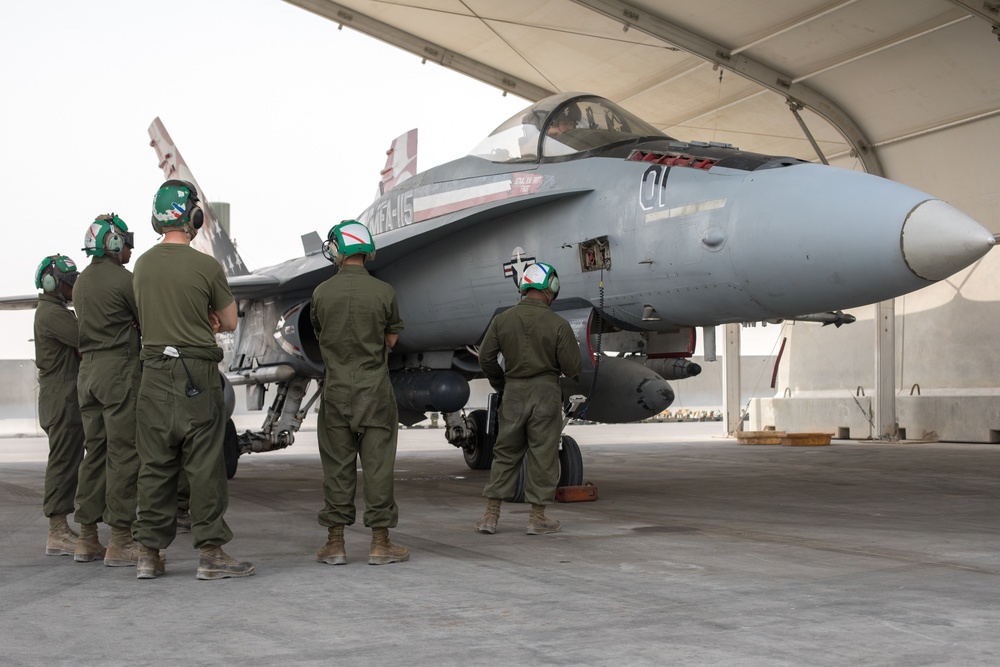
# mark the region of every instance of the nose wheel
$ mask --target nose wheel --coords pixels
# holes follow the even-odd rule
[[[486,410],[475,410],[470,413],[469,418],[471,422],[471,434],[466,443],[462,448],[465,461],[468,467],[475,470],[484,470],[490,468],[493,460],[493,446],[495,442],[496,436],[487,432],[488,415]]]

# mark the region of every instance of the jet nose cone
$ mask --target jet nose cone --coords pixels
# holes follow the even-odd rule
[[[986,254],[997,242],[991,233],[974,220],[950,205],[940,200],[930,200],[921,203],[912,210],[904,223],[901,234],[901,246],[904,259],[908,267],[915,275],[930,281],[942,280],[968,266]]]

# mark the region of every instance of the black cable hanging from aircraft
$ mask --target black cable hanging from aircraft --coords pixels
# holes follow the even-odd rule
[[[603,324],[603,312],[605,296],[603,280],[604,276],[604,266],[602,262],[599,284],[599,305],[597,312],[596,324],[598,329],[598,333],[594,361],[594,372],[592,378],[591,387],[585,405],[580,411],[578,415],[581,418],[585,415],[590,406],[595,389],[599,371],[602,346]]]

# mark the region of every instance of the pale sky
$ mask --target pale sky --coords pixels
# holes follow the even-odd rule
[[[209,199],[231,203],[232,235],[251,270],[302,255],[301,235],[315,230],[323,237],[334,222],[360,214],[372,201],[391,139],[414,127],[419,129],[418,169],[422,170],[462,156],[527,102],[358,33],[279,0],[173,0],[169,3],[126,0],[7,2],[0,27],[0,198],[8,234],[6,266],[0,274],[0,295],[34,294],[34,270],[45,255],[60,252],[85,265],[82,236],[95,215],[115,211],[136,234],[136,256],[157,241],[149,222],[151,199],[163,176],[145,130],[159,115]],[[32,359],[32,311],[0,312],[0,358]],[[772,349],[770,339],[753,349],[754,331],[744,331],[744,353],[765,354]],[[773,339],[778,327],[767,327],[765,338]]]

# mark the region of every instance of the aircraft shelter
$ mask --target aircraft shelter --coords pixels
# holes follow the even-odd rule
[[[489,0],[425,0],[407,4],[354,0],[286,0],[309,11],[531,101],[562,91],[589,91],[616,102],[668,134],[690,140],[719,141],[761,153],[787,155],[884,176],[939,196],[996,232],[1000,232],[1000,195],[995,148],[1000,142],[1000,4],[991,0],[800,0],[796,2],[703,0],[671,3],[655,0],[524,0],[500,3]],[[994,251],[966,270],[907,297],[852,311],[858,322],[841,328],[785,324],[779,338],[788,340],[778,365],[774,397],[751,402],[750,427],[825,431],[856,438],[918,438],[1000,443],[1000,357],[993,352],[1000,256]],[[727,350],[738,349],[739,327],[728,325],[723,344]],[[729,395],[729,417],[746,397]],[[738,380],[739,366],[724,371]]]

